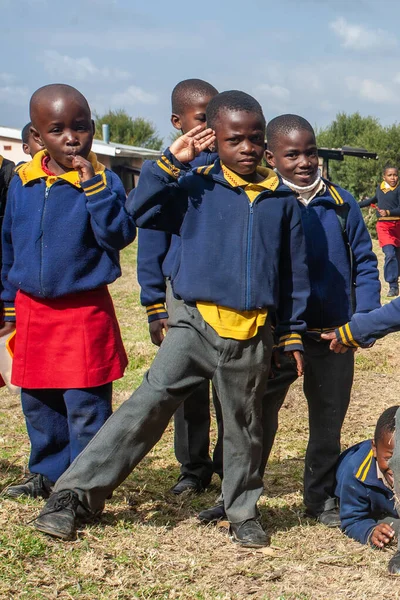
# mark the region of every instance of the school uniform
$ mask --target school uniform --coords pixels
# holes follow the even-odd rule
[[[349,192],[322,178],[312,194],[307,201],[298,201],[305,238],[311,292],[303,316],[307,324],[307,331],[303,337],[305,366],[303,385],[309,412],[309,438],[305,459],[304,484],[304,501],[308,514],[318,517],[324,511],[335,508],[335,466],[340,453],[340,434],[349,403],[354,371],[354,353],[336,354],[329,350],[329,343],[321,340],[321,334],[347,322],[353,313],[365,313],[380,306],[380,287],[376,256],[372,251],[371,240],[356,202]],[[275,369],[275,376],[269,383],[263,403],[264,446],[262,472],[265,468],[278,426],[278,413],[292,383],[298,378],[294,365],[283,358],[281,369]]]
[[[175,311],[183,302],[175,298],[172,291],[171,282],[171,275],[175,262],[179,261],[180,247],[180,236],[161,231],[157,231],[146,229],[139,229],[138,238],[137,271],[139,284],[141,288],[140,295],[142,305],[146,307],[147,318],[149,323],[155,320],[173,318]],[[210,415],[209,382],[205,380],[177,410],[174,415],[174,446],[176,459],[181,464],[180,471],[182,476],[192,475],[198,478],[204,488],[209,485],[214,471],[222,477],[222,464],[217,460],[214,465],[209,455],[210,429]],[[189,165],[193,168],[199,166],[212,164],[218,156],[215,152],[206,151],[199,154]],[[218,401],[213,391],[214,403]],[[221,453],[217,452],[215,458]]]
[[[32,473],[40,473],[53,482],[57,479],[111,414],[112,381],[122,377],[127,361],[112,301],[106,286],[120,276],[119,251],[135,238],[135,225],[124,209],[125,195],[119,178],[101,165],[93,153],[89,156],[96,173],[90,181],[80,182],[77,172],[73,171],[57,176],[50,174],[47,167],[48,155],[43,151],[36,154],[31,162],[21,165],[10,186],[2,234],[3,241],[2,296],[5,321],[16,321],[17,329],[12,376],[12,382],[22,388],[21,399],[32,447],[29,467]]]
[[[339,499],[341,527],[345,534],[363,544],[369,543],[372,532],[378,523],[387,522],[398,532],[400,520],[395,505],[394,492],[379,469],[376,459],[373,455],[371,440],[366,440],[355,445],[348,449],[340,456],[337,468],[335,496]]]
[[[397,287],[400,270],[400,188],[399,184],[393,188],[383,180],[382,183],[378,186],[374,197],[360,202],[358,206],[363,207],[369,206],[374,203],[378,204],[378,208],[388,211],[389,215],[382,217],[377,209],[376,213],[378,218],[376,227],[379,243],[385,255],[384,270],[384,279],[392,287]]]
[[[128,198],[127,208],[132,211],[138,225],[181,234],[181,258],[171,275],[175,295],[185,301],[170,322],[170,329],[140,387],[110,418],[55,486],[55,491],[74,490],[84,505],[93,512],[102,508],[106,498],[125,478],[160,438],[175,410],[205,378],[213,381],[221,403],[224,423],[224,476],[222,484],[228,518],[233,524],[258,517],[257,501],[262,491],[262,481],[259,474],[262,442],[261,417],[261,397],[268,378],[272,341],[267,311],[277,309],[280,319],[278,332],[290,348],[302,348],[301,339],[304,323],[300,318],[308,293],[308,280],[303,237],[298,206],[291,192],[285,187],[280,188],[278,178],[269,170],[264,170],[265,180],[259,184],[246,184],[246,188],[229,183],[219,159],[213,165],[188,171],[167,150],[158,162],[145,162],[137,189]]]

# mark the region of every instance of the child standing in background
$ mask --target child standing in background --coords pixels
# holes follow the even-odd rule
[[[36,153],[43,150],[43,145],[37,142],[34,138],[33,133],[31,129],[33,124],[30,122],[23,127],[21,134],[23,152],[28,155],[32,158],[36,155]]]
[[[30,109],[34,141],[47,149],[36,154],[32,161],[21,165],[10,187],[3,229],[3,264],[2,275],[5,322],[0,335],[11,333],[18,323],[12,377],[12,382],[22,388],[21,399],[31,445],[29,467],[31,474],[20,484],[8,487],[7,496],[48,497],[53,484],[82,450],[112,412],[112,381],[123,376],[127,361],[112,301],[106,286],[121,275],[118,252],[135,238],[135,225],[125,210],[125,192],[118,177],[99,163],[91,150],[94,128],[87,100],[75,89],[67,85],[55,84],[40,88],[31,96]]]
[[[374,197],[362,201],[358,204],[361,208],[369,206],[374,203],[378,203],[376,211],[378,219],[376,227],[379,243],[385,255],[384,270],[384,279],[390,286],[386,297],[395,297],[399,295],[400,255],[400,191],[398,169],[392,166],[386,166],[383,172],[383,180],[377,189]]]
[[[175,310],[182,302],[173,296],[171,285],[171,274],[175,263],[179,258],[181,245],[180,236],[166,232],[139,228],[138,237],[138,281],[141,288],[141,302],[146,307],[151,341],[159,347],[168,328],[168,318],[173,319]],[[170,489],[176,496],[188,490],[199,494],[209,485],[214,471],[222,477],[222,465],[215,462],[216,455],[220,455],[218,442],[213,462],[209,456],[210,404],[210,383],[206,379],[178,409],[174,416],[174,444],[176,457],[181,466],[181,472],[177,483]],[[173,126],[184,134],[200,124],[206,124],[206,109],[209,102],[218,92],[211,84],[199,79],[187,79],[177,84],[172,92],[171,99],[172,109],[171,122]],[[213,164],[218,154],[207,149],[202,152],[190,163],[191,167]],[[220,412],[217,405],[216,413]],[[214,402],[215,393],[213,389]]]

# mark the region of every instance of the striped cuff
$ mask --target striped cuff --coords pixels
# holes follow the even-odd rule
[[[281,351],[288,352],[298,350],[303,352],[303,347],[302,338],[301,334],[297,333],[292,333],[280,336],[279,340],[278,347]]]
[[[106,188],[106,184],[102,174],[98,174],[89,180],[84,182],[81,182],[81,186],[84,191],[86,196],[89,197],[97,193],[102,191]]]
[[[162,154],[161,158],[157,161],[157,165],[169,175],[174,178],[176,179],[180,176],[181,170],[176,166],[167,158],[165,154]]]
[[[161,303],[152,305],[146,307],[146,311],[148,320],[149,323],[156,320],[164,319],[168,319],[168,313],[163,303]]]
[[[338,341],[342,344],[346,346],[358,348],[361,345],[354,339],[348,322],[347,324],[334,330]]]
[[[3,315],[4,321],[16,322],[15,304],[11,302],[4,302],[3,311]]]

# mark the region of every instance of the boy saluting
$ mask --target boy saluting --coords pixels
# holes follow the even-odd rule
[[[287,351],[300,351],[304,322],[300,319],[309,292],[303,233],[297,201],[287,188],[280,190],[278,177],[270,170],[257,167],[264,154],[265,119],[259,102],[243,92],[231,91],[216,95],[207,106],[207,122],[215,131],[196,128],[173,143],[158,161],[145,163],[138,187],[127,202],[139,225],[181,233],[180,261],[172,275],[174,294],[184,300],[184,305],[177,310],[158,353],[141,386],[114,414],[92,442],[57,483],[53,494],[34,524],[39,530],[62,539],[74,538],[78,515],[85,513],[89,516],[103,509],[106,497],[120,484],[160,438],[175,410],[204,379],[212,380],[221,403],[224,422],[224,465],[223,494],[233,539],[244,546],[259,547],[267,544],[267,536],[258,520],[257,502],[263,488],[259,471],[262,446],[261,401],[267,383],[272,346],[272,337],[268,319],[268,310],[277,310],[279,321],[278,330],[285,342]],[[215,141],[220,158],[214,164],[187,171],[186,163]]]

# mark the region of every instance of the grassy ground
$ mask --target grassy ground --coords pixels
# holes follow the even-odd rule
[[[241,549],[230,542],[225,527],[203,527],[196,520],[197,511],[212,504],[220,488],[216,479],[205,495],[175,498],[167,491],[179,475],[172,448],[173,433],[171,425],[160,442],[114,495],[100,522],[83,530],[75,542],[61,543],[37,533],[29,523],[43,506],[40,500],[12,501],[0,498],[0,599],[66,599],[149,600],[176,599],[205,600],[274,599],[278,600],[400,598],[397,581],[386,576],[387,563],[394,549],[376,551],[348,539],[337,530],[329,530],[304,518],[301,493],[303,460],[307,439],[307,409],[299,381],[292,389],[281,412],[280,429],[266,477],[265,492],[260,503],[263,524],[271,535],[271,548],[254,551]],[[395,334],[378,343],[372,350],[357,352],[357,366],[351,406],[343,430],[344,448],[371,435],[378,416],[387,407],[397,403],[400,384],[400,334]],[[115,405],[119,404],[140,381],[154,354],[154,349],[149,342],[143,310],[138,306],[138,288],[135,276],[135,246],[123,255],[124,276],[112,288],[125,342],[130,358],[130,366],[124,379],[115,385]],[[0,397],[0,488],[23,476],[28,460],[29,446],[18,398],[2,391]]]

